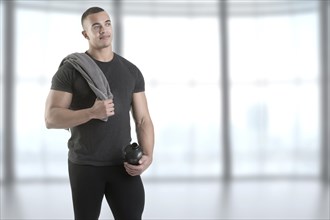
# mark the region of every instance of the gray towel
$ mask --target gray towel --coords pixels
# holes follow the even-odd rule
[[[111,93],[109,84],[103,72],[102,71],[90,56],[89,56],[85,53],[73,53],[65,57],[61,63],[62,66],[65,62],[69,62],[75,69],[81,73],[81,74],[85,79],[90,87],[97,97],[98,99],[102,100],[111,99],[113,98],[113,94]],[[101,120],[106,121],[107,121],[107,118]]]

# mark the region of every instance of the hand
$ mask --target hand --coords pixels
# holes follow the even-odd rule
[[[113,99],[102,100],[96,99],[91,109],[92,114],[92,118],[99,119],[103,119],[114,115],[115,114],[114,110],[114,106]]]
[[[128,174],[132,176],[135,176],[140,175],[150,166],[152,162],[152,158],[149,156],[145,155],[144,154],[140,160],[138,165],[133,165],[126,162],[124,164],[125,169]]]

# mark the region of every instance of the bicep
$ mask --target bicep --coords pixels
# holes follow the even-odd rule
[[[53,108],[69,108],[70,105],[72,100],[72,94],[67,92],[54,90],[50,90],[46,102],[46,111],[49,110]]]

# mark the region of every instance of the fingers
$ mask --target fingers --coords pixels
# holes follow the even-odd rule
[[[115,113],[115,109],[113,99],[103,100],[96,99],[93,107],[92,110],[95,119],[96,118],[101,119],[109,117],[114,115]]]
[[[134,176],[140,175],[143,171],[142,169],[142,165],[132,165],[126,162],[125,161],[124,166],[126,171],[129,175]]]
[[[102,101],[104,102],[104,104],[106,111],[106,115],[109,116],[113,116],[115,114],[115,110],[114,106],[113,99],[109,99],[109,100]]]
[[[150,164],[149,160],[147,156],[143,155],[143,156],[139,162],[139,165],[133,165],[126,162],[125,161],[124,166],[126,170],[126,171],[129,175],[134,176],[140,175],[148,168]]]

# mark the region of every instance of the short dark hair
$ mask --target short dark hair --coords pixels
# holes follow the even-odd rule
[[[90,7],[92,8],[88,8],[83,14],[81,18],[81,23],[83,26],[83,22],[88,15],[101,12],[105,10],[99,7]]]

